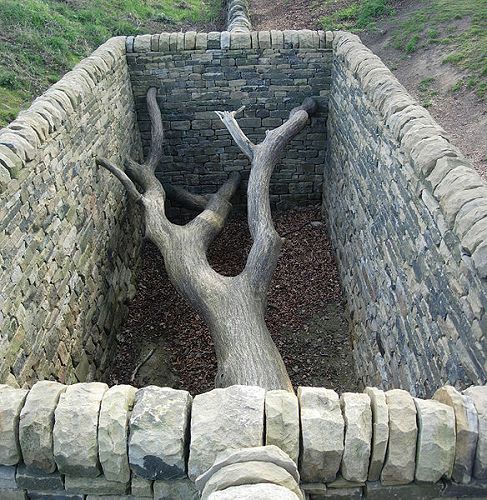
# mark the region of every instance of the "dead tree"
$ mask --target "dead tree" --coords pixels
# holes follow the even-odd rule
[[[310,115],[316,111],[316,102],[308,97],[300,107],[292,110],[288,120],[278,128],[267,132],[264,140],[256,145],[249,140],[238,125],[235,116],[239,111],[217,113],[239,147],[252,163],[247,193],[249,227],[253,243],[244,269],[238,276],[230,277],[219,274],[209,265],[206,253],[212,241],[222,229],[231,208],[230,200],[239,185],[240,174],[233,172],[217,193],[208,198],[192,194],[181,188],[162,185],[154,174],[162,156],[163,134],[161,114],[156,99],[156,88],[150,88],[147,94],[147,103],[151,124],[151,146],[146,160],[140,164],[128,159],[124,171],[106,159],[97,158],[97,164],[107,169],[121,181],[130,196],[143,206],[146,236],[158,247],[163,256],[168,276],[175,287],[200,315],[208,326],[214,342],[218,366],[215,384],[219,388],[237,384],[256,385],[269,389],[293,389],[282,359],[270,335],[264,320],[267,293],[280,251],[281,240],[274,227],[270,212],[269,185],[272,172],[288,143],[306,124]],[[203,210],[192,221],[183,226],[172,224],[164,213],[166,196],[177,199],[185,205]]]

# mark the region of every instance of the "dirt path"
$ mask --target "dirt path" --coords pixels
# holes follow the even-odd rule
[[[336,264],[332,256],[330,244],[318,209],[281,213],[274,218],[280,236],[287,235],[269,295],[267,321],[271,333],[283,357],[294,385],[323,386],[343,392],[357,390],[348,324],[345,317]],[[167,278],[162,258],[155,247],[147,245],[143,252],[143,263],[138,275],[137,294],[130,306],[129,317],[118,339],[117,348],[106,376],[108,384],[131,383],[137,387],[152,384],[186,389],[195,395],[213,388],[216,369],[216,362],[208,330],[199,318],[178,295]],[[210,248],[209,261],[215,269],[226,275],[236,275],[241,271],[250,248],[250,239],[245,218],[239,217],[230,221],[224,231]],[[140,368],[133,382],[131,376],[135,369],[150,353],[150,359]]]
[[[377,21],[376,31],[359,34],[364,43],[383,60],[413,97],[426,106],[436,120],[448,133],[453,141],[473,164],[482,176],[487,179],[487,100],[478,98],[474,92],[464,89],[453,93],[451,87],[466,75],[450,64],[442,64],[442,60],[449,50],[442,45],[432,44],[409,55],[392,47],[392,32],[400,21],[407,18],[422,3],[414,0],[402,0],[393,2],[395,16]],[[254,29],[322,29],[320,18],[330,12],[350,4],[350,0],[339,0],[335,2],[317,2],[313,0],[298,0],[291,2],[287,0],[278,0],[271,2],[264,0],[252,0],[251,15]],[[458,20],[455,30],[463,30],[468,20]]]

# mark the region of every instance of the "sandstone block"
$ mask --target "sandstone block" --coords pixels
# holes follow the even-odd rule
[[[29,468],[50,473],[56,471],[56,465],[53,452],[53,439],[54,413],[59,400],[60,395],[66,390],[66,386],[53,381],[40,381],[34,385],[27,396],[25,403],[20,415],[19,432],[19,439],[24,462]]]
[[[453,408],[455,416],[456,431],[455,457],[453,466],[452,477],[455,482],[462,483],[468,483],[471,479],[478,437],[478,422],[477,413],[472,399],[468,395],[463,395],[453,387],[447,385],[437,390],[432,398]]]
[[[322,388],[299,387],[298,392],[298,397],[300,404],[301,430],[302,436],[302,453],[300,459],[300,472],[304,482],[325,482],[334,480],[339,469],[344,449],[344,422],[340,407],[339,398],[335,391]]]
[[[16,479],[15,481],[16,471],[16,467],[12,466],[4,466],[0,465],[0,489],[13,489],[17,488]]]
[[[137,476],[134,473],[131,478],[131,494],[137,497],[148,498],[153,498],[153,481],[148,480]]]
[[[347,393],[343,393],[340,398],[340,402],[345,422],[345,433],[344,450],[341,465],[342,474],[345,479],[351,481],[364,482],[367,478],[371,448],[372,430],[372,414],[371,410],[370,399],[367,394]]]
[[[0,498],[3,500],[25,500],[28,498],[26,493],[22,490],[8,489],[0,489]],[[31,496],[29,496],[29,500],[37,500],[37,497]]]
[[[262,462],[253,461],[249,462],[232,464],[225,467],[214,473],[211,478],[207,481],[201,495],[201,500],[207,500],[212,493],[226,489],[230,487],[235,486],[264,483],[270,483],[282,486],[293,492],[299,499],[303,497],[298,485],[293,477],[286,471],[282,468],[274,464],[267,462]]]
[[[370,398],[371,402],[372,418],[372,445],[368,478],[369,481],[378,481],[381,473],[385,458],[389,436],[389,430],[388,419],[389,421],[388,409],[384,392],[378,388],[367,387],[364,391]]]
[[[17,469],[16,478],[17,486],[23,489],[41,491],[51,491],[64,490],[64,485],[63,478],[59,472],[47,473],[28,470],[25,465],[20,465]]]
[[[16,465],[22,458],[18,432],[18,427],[21,410],[27,395],[28,391],[23,389],[18,389],[2,384],[0,387],[0,465]]]
[[[473,473],[474,477],[478,479],[487,479],[487,386],[472,386],[462,392],[472,399],[477,412],[478,420],[478,438]]]
[[[110,388],[104,395],[101,405],[98,428],[98,443],[99,457],[105,478],[110,481],[127,482],[130,480],[130,470],[128,462],[127,444],[128,440],[128,424],[135,397],[137,390],[133,387],[125,385],[118,385]]]
[[[394,485],[407,484],[414,481],[416,449],[417,430],[416,417],[416,408],[413,400],[410,394],[404,390],[396,389],[385,392],[389,415],[389,443],[384,466],[381,475],[381,482],[385,485]]]
[[[285,487],[269,483],[263,483],[259,484],[255,484],[238,486],[228,488],[222,491],[218,491],[211,494],[208,498],[208,500],[281,500],[298,500],[300,497]]]
[[[134,408],[130,420],[129,457],[130,466],[133,472],[146,479],[177,479],[186,476],[186,466],[187,432],[192,398],[188,392],[166,388],[149,386],[137,391]]]
[[[193,500],[199,500],[199,494],[193,483],[189,479],[181,479],[170,481],[161,481],[159,480],[154,482],[154,499],[157,500],[176,499]]]
[[[225,467],[236,463],[253,462],[269,462],[284,469],[299,483],[300,479],[296,464],[290,457],[279,448],[273,445],[249,448],[244,448],[236,450],[226,450],[219,453],[213,465],[204,473],[196,479],[195,484],[198,490],[202,491],[206,483],[216,472]]]
[[[281,390],[275,390],[266,392],[265,401],[266,435],[266,445],[275,445],[285,452],[294,462],[298,462],[299,455],[300,433],[299,412],[298,401],[296,396],[287,391]]]
[[[97,436],[100,405],[104,394],[109,387],[105,384],[97,382],[73,384],[67,387],[66,391],[61,394],[55,412],[55,420],[53,432],[53,447],[55,460],[60,472],[74,476],[95,477],[101,473],[98,457],[98,441]]]
[[[414,398],[417,411],[418,433],[415,479],[419,482],[426,482],[435,483],[443,477],[451,477],[455,453],[455,420],[453,408],[434,400],[425,400]]]
[[[93,477],[79,477],[67,475],[65,477],[65,489],[67,493],[91,495],[110,495],[117,496],[126,494],[130,483],[125,483],[109,481],[103,476]]]
[[[194,480],[201,474],[210,468],[219,452],[226,450],[259,446],[263,445],[264,421],[264,408],[265,390],[259,387],[247,386],[233,386],[223,389],[215,389],[209,392],[196,396],[194,400],[191,421],[191,439],[188,472],[190,479]]]

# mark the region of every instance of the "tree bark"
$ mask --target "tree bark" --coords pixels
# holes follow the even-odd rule
[[[97,164],[107,169],[121,181],[130,196],[144,207],[146,237],[153,241],[162,253],[169,278],[178,291],[200,315],[208,326],[214,342],[218,366],[215,384],[219,388],[236,384],[256,385],[269,389],[293,390],[291,383],[282,359],[270,335],[264,320],[267,294],[280,251],[281,240],[274,227],[271,216],[269,194],[269,185],[272,172],[288,143],[306,124],[310,115],[317,111],[314,99],[306,99],[303,105],[291,111],[289,119],[281,126],[267,133],[263,143],[254,145],[241,130],[235,118],[236,112],[216,112],[240,148],[252,162],[248,188],[248,222],[253,242],[245,268],[240,275],[233,277],[222,276],[211,268],[207,259],[208,247],[223,227],[231,208],[230,200],[240,184],[240,175],[234,172],[216,194],[208,197],[191,194],[182,188],[161,184],[154,174],[162,156],[163,129],[160,111],[157,105],[155,88],[150,88],[147,95],[148,108],[151,121],[151,148],[147,158],[142,165],[128,159],[125,172],[105,159],[97,159]],[[185,226],[173,225],[166,217],[165,206],[166,195],[191,208],[204,210]]]

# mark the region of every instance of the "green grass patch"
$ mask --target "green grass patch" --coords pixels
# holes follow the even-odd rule
[[[479,96],[485,96],[484,84],[487,80],[487,0],[427,0],[406,19],[399,21],[393,29],[393,44],[396,48],[409,54],[426,47],[432,43],[443,44],[450,52],[441,60],[445,64],[451,64],[466,72],[466,83],[462,80],[453,86],[452,91],[457,91],[464,87],[476,90]]]
[[[2,58],[0,62],[0,127],[14,118],[20,108],[26,105],[79,61],[107,39],[113,36],[159,32],[176,29],[178,24],[190,22],[207,22],[219,16],[222,0],[0,0],[0,30],[2,42]]]
[[[345,7],[338,9],[329,15],[322,18],[321,20],[324,30],[338,30],[361,31],[374,28],[377,19],[384,16],[389,15],[392,11],[389,0],[359,0]]]

